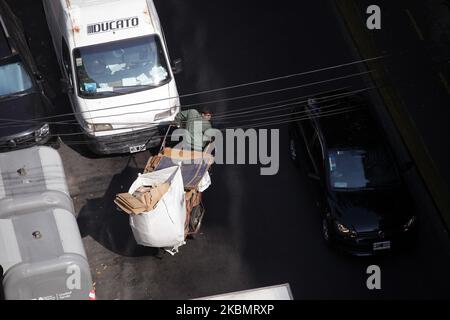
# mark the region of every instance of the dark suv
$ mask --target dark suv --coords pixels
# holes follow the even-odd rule
[[[306,155],[308,176],[319,183],[324,198],[320,202],[323,215],[323,235],[326,241],[337,246],[354,255],[371,255],[400,247],[414,239],[417,220],[413,209],[412,200],[402,178],[390,148],[366,101],[362,97],[345,94],[333,95],[333,98],[321,97],[310,99],[301,117],[295,116],[300,121],[294,121],[290,127],[290,149],[292,159],[300,166],[300,154]]]
[[[28,46],[21,23],[11,10],[4,0],[0,0],[0,152],[29,147],[38,144],[46,144],[50,138],[50,128],[48,122],[38,119],[47,118],[51,109],[51,103],[44,93],[43,80],[37,68]]]

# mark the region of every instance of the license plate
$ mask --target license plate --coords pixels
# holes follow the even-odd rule
[[[378,251],[389,250],[391,249],[391,241],[387,241],[385,242],[380,242],[374,243],[373,247],[374,251]]]
[[[146,151],[146,146],[144,143],[143,145],[135,146],[130,147],[130,152],[131,154],[141,152]]]

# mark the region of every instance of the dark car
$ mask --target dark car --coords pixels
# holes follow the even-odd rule
[[[302,114],[297,113],[290,127],[290,149],[292,158],[299,166],[302,153],[307,159],[307,175],[319,183],[323,199],[319,201],[323,215],[322,227],[325,240],[353,255],[371,255],[402,247],[414,240],[417,219],[413,209],[412,200],[388,143],[368,104],[362,97],[339,93],[331,98],[321,97],[310,99]]]
[[[37,68],[28,46],[21,23],[11,10],[4,0],[0,0],[0,152],[9,151],[13,149],[23,148],[46,143],[50,140],[50,126],[45,120],[51,110],[51,103],[44,93],[44,81]]]

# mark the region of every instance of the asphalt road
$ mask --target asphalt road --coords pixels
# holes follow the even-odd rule
[[[295,299],[369,299],[448,298],[450,281],[450,245],[448,239],[442,236],[442,227],[436,223],[434,209],[418,178],[412,180],[421,222],[419,240],[416,246],[404,252],[377,258],[359,259],[347,257],[327,248],[321,236],[319,212],[316,203],[316,193],[307,177],[293,167],[288,155],[287,130],[284,124],[281,128],[280,170],[278,175],[270,177],[259,176],[259,166],[229,165],[215,167],[212,174],[213,186],[205,193],[207,211],[201,235],[183,247],[178,255],[161,259],[155,258],[155,250],[137,246],[128,224],[127,217],[115,210],[112,201],[116,193],[127,189],[145,164],[148,154],[102,158],[93,157],[83,147],[69,140],[60,149],[79,216],[78,220],[84,239],[99,299],[188,299],[290,282]],[[163,24],[172,58],[182,57],[186,71],[177,79],[181,94],[196,92],[330,66],[356,60],[331,1],[287,1],[275,5],[273,1],[177,0],[155,1]],[[9,1],[22,19],[31,39],[32,46],[38,61],[53,87],[57,88],[58,71],[49,41],[40,1],[30,0]],[[355,68],[346,68],[273,83],[184,99],[183,104],[234,97],[240,95],[324,80],[357,72]],[[354,79],[307,87],[285,94],[219,103],[210,106],[218,113],[345,86],[360,88],[363,80]],[[366,289],[366,268],[374,263],[382,268],[382,290],[373,292]],[[55,99],[58,113],[71,112],[64,97],[58,95]],[[221,127],[248,125],[252,119],[239,119],[243,122],[218,123]],[[58,131],[66,132],[72,129],[64,127]]]
[[[448,123],[449,115],[450,93],[446,77],[449,77],[450,59],[449,21],[450,17],[450,5],[447,1],[429,0],[427,1],[397,1],[391,5],[385,15],[385,22],[391,32],[387,31],[376,35],[375,40],[382,50],[392,53],[396,58],[392,59],[387,66],[396,85],[401,92],[409,111],[422,135],[432,157],[447,183],[450,184],[450,171],[448,165],[450,157],[449,144],[441,141],[440,137],[448,137],[450,133]],[[403,35],[403,42],[394,41]],[[415,66],[413,70],[409,69],[413,65]]]

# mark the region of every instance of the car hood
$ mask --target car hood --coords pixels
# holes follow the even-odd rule
[[[413,215],[412,207],[410,205],[412,199],[408,199],[407,193],[399,189],[392,189],[394,190],[376,191],[346,192],[336,192],[333,203],[333,206],[340,222],[358,232],[370,232],[380,230],[390,230],[395,229],[405,224]]]
[[[0,101],[0,139],[22,133],[39,127],[40,123],[29,121],[37,118],[41,118],[47,116],[46,109],[39,93],[30,93],[22,96],[6,99]],[[14,120],[13,122],[9,121],[5,121],[5,119],[10,119]]]

